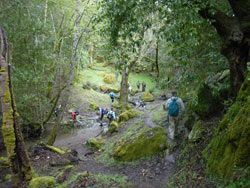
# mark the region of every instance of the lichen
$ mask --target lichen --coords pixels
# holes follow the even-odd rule
[[[141,99],[145,102],[150,102],[154,101],[154,97],[151,93],[147,92],[144,92],[141,97]]]
[[[113,156],[116,160],[125,161],[130,161],[139,159],[143,157],[151,156],[162,151],[167,148],[167,139],[165,131],[162,127],[158,127],[152,128],[145,127],[145,128],[140,129],[129,136],[125,137],[123,137],[119,140],[117,142],[114,146],[113,151]]]
[[[0,157],[0,169],[3,168],[9,167],[10,165],[9,161],[7,157]]]
[[[236,101],[230,108],[219,125],[215,135],[209,145],[204,152],[204,155],[207,161],[207,167],[210,172],[218,175],[225,178],[229,178],[233,177],[236,169],[241,168],[248,168],[250,161],[250,144],[249,140],[250,134],[250,95],[249,97],[250,89],[249,84],[247,78],[239,93]]]
[[[56,187],[56,182],[54,177],[50,176],[46,176],[42,177],[37,177],[32,179],[29,184],[29,188],[52,188]]]

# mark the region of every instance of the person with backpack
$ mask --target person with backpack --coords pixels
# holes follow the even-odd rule
[[[116,115],[114,111],[113,112],[113,108],[112,107],[108,113],[107,112],[107,117],[109,120],[109,124],[114,120],[116,119]]]
[[[111,99],[112,104],[114,102],[115,94],[114,92],[110,92],[109,95]]]
[[[100,107],[99,109],[99,113],[100,117],[99,118],[100,122],[100,126],[104,125],[103,124],[102,122],[104,115],[106,115],[108,113],[108,109],[107,108],[105,109]]]
[[[177,92],[173,90],[172,95],[167,101],[165,107],[168,113],[169,128],[168,126],[169,135],[170,139],[174,140],[175,132],[175,130],[178,125],[179,120],[182,113],[184,112],[185,108],[184,104],[181,98],[177,97]]]

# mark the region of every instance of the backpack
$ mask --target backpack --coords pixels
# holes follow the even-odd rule
[[[177,117],[179,114],[179,106],[177,102],[177,98],[172,98],[170,104],[169,102],[168,110],[168,114],[173,117]]]

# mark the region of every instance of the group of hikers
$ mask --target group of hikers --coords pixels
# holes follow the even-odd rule
[[[174,140],[177,127],[185,108],[184,104],[181,98],[177,96],[177,92],[176,91],[172,91],[171,95],[163,105],[163,109],[167,111],[168,127],[168,133],[170,140]],[[107,95],[109,95],[111,101],[111,105],[110,109],[103,107],[99,107],[99,117],[98,119],[100,123],[100,126],[103,126],[103,122],[105,115],[108,120],[108,125],[117,118],[113,106],[114,101],[117,96],[114,92],[111,92]],[[73,122],[77,122],[78,121],[79,111],[77,110],[71,112],[71,118]],[[140,83],[138,80],[137,84],[137,88],[139,91],[142,87],[142,91],[145,91],[146,87],[146,86],[145,82]],[[135,106],[144,108],[146,104],[142,101],[137,101],[136,105]],[[55,113],[57,116],[57,113],[59,109],[56,109]]]

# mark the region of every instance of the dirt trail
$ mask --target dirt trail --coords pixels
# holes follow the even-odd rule
[[[132,182],[135,187],[142,188],[155,188],[166,187],[166,184],[169,178],[172,174],[175,166],[175,161],[176,153],[170,154],[172,155],[164,154],[160,155],[148,160],[144,160],[135,165],[130,165],[108,166],[97,161],[96,158],[99,154],[98,152],[90,152],[89,148],[85,144],[88,139],[95,137],[103,130],[99,125],[95,119],[99,118],[94,114],[95,113],[91,114],[82,114],[83,118],[90,119],[94,119],[92,120],[88,122],[88,126],[82,127],[84,128],[73,130],[75,131],[68,134],[58,136],[54,146],[67,147],[74,149],[78,152],[79,156],[82,160],[77,166],[78,171],[88,171],[92,173],[116,174],[120,175],[127,176],[129,181]],[[162,101],[157,100],[147,104],[146,108],[141,110],[142,114],[139,118],[144,119],[145,124],[150,127],[154,127],[156,126],[152,119],[151,114],[153,110],[159,107],[162,103]],[[126,127],[132,125],[133,121],[128,121]]]

